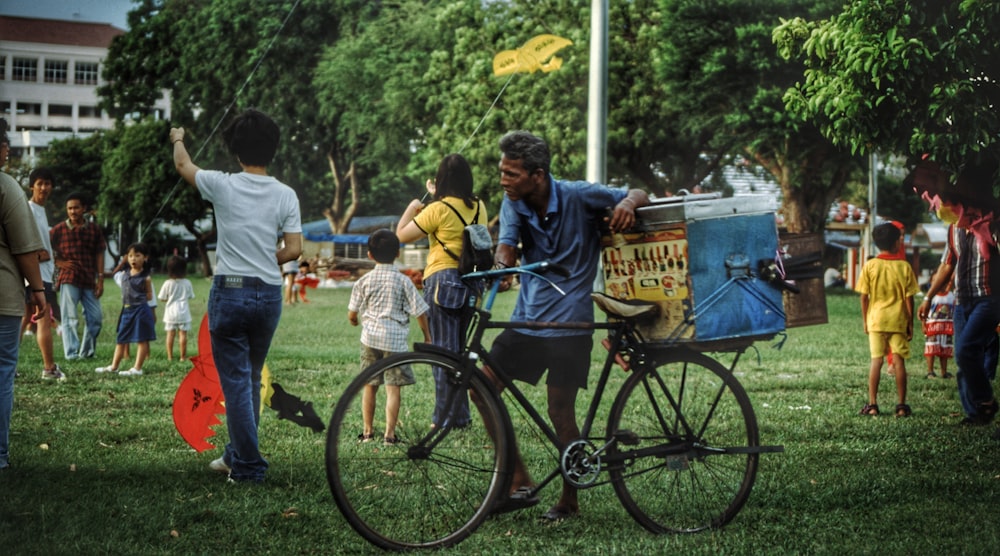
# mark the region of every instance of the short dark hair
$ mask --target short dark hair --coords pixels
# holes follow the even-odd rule
[[[33,170],[29,175],[29,187],[33,187],[35,182],[40,179],[52,182],[54,186],[55,180],[54,173],[49,169],[45,167],[40,167]]]
[[[187,263],[185,259],[177,255],[174,255],[169,258],[166,265],[168,276],[171,278],[183,278],[186,276],[187,268]]]
[[[0,143],[5,143],[9,145],[9,139],[7,135],[8,126],[9,124],[5,118],[0,118]]]
[[[473,177],[471,167],[465,158],[460,154],[450,154],[443,158],[439,165],[435,179],[436,188],[434,198],[438,199],[448,196],[457,197],[463,199],[468,207],[472,208],[477,200],[473,193]]]
[[[532,174],[535,170],[542,169],[548,176],[550,171],[550,151],[544,140],[526,131],[519,130],[507,133],[499,140],[499,146],[502,153],[506,158],[514,160],[521,160],[523,168],[528,172]]]
[[[893,223],[884,223],[876,226],[871,233],[876,246],[880,251],[887,252],[892,251],[901,236],[901,231]]]
[[[305,267],[308,268],[311,266],[308,260],[303,260],[298,263],[299,268]]]
[[[230,152],[238,157],[239,161],[245,165],[252,166],[267,166],[274,158],[280,139],[280,130],[276,123],[264,113],[251,108],[238,115],[227,127],[223,132],[223,139]]]
[[[370,234],[368,240],[368,250],[374,260],[379,263],[388,264],[393,262],[398,254],[400,246],[400,243],[395,233],[388,229],[379,229]]]
[[[83,205],[85,209],[89,209],[90,207],[89,199],[86,193],[79,191],[73,191],[64,199],[67,203],[71,200],[78,200]]]
[[[125,252],[126,254],[129,252],[134,251],[148,257],[150,254],[150,250],[147,244],[140,242],[136,242],[129,245]]]

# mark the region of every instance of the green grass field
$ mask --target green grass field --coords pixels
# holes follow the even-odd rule
[[[556,524],[541,524],[536,517],[559,496],[556,487],[544,490],[540,507],[491,519],[452,552],[466,554],[994,554],[1000,544],[996,507],[1000,485],[1000,443],[990,439],[991,428],[961,428],[955,380],[925,380],[925,363],[917,354],[908,361],[911,418],[857,416],[865,400],[868,353],[857,297],[849,292],[827,296],[830,323],[791,330],[781,351],[762,341],[741,358],[736,373],[753,400],[764,444],[784,444],[785,453],[763,455],[757,483],[747,505],[731,524],[719,531],[683,536],[653,536],[631,520],[607,485],[581,492],[582,516]],[[12,469],[0,472],[0,545],[5,554],[321,554],[377,552],[350,529],[335,507],[327,485],[323,458],[325,437],[264,411],[260,444],[272,467],[264,486],[232,485],[207,468],[227,437],[223,425],[210,440],[218,449],[196,454],[174,430],[171,411],[174,393],[192,364],[166,361],[162,324],[143,377],[133,378],[95,374],[93,368],[111,362],[118,292],[111,282],[104,302],[106,326],[94,361],[62,363],[60,340],[56,340],[57,357],[70,379],[61,384],[40,380],[41,360],[32,337],[22,343],[11,438]],[[348,325],[345,312],[350,289],[310,290],[309,304],[286,307],[267,363],[275,379],[289,392],[313,403],[326,421],[341,390],[356,375],[359,330]],[[192,308],[197,322],[204,313],[209,281],[193,277],[197,295]],[[879,401],[885,411],[895,404],[894,383],[885,375]],[[528,437],[521,444],[531,465],[545,458],[542,449]],[[513,293],[500,296],[495,314],[509,316]],[[915,355],[923,350],[919,333],[912,344]],[[194,336],[188,351],[197,353]],[[536,397],[542,388],[526,388]],[[595,369],[602,355],[595,350]]]

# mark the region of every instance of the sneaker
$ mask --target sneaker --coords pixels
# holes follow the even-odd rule
[[[118,371],[119,376],[142,376],[143,372],[141,369],[137,369],[133,367],[126,371]]]
[[[95,372],[100,373],[104,373],[117,372],[117,368],[113,367],[109,365],[109,366],[95,368]]]
[[[225,462],[223,457],[220,457],[210,462],[209,466],[211,470],[216,471],[222,473],[230,473],[231,469]]]
[[[57,364],[52,370],[43,370],[42,375],[42,379],[51,380],[64,381],[66,377]]]

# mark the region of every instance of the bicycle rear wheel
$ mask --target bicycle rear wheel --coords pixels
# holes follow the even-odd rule
[[[758,444],[758,429],[751,403],[743,388],[726,368],[707,356],[684,349],[667,351],[656,367],[629,377],[614,402],[608,424],[608,435],[619,439],[608,450],[607,464],[614,489],[621,503],[635,520],[653,533],[686,533],[721,527],[734,518],[749,496],[756,474],[759,455],[754,449]]]
[[[377,362],[366,369],[349,385],[335,407],[328,432],[326,450],[327,477],[336,504],[352,527],[366,539],[379,547],[395,550],[452,546],[469,536],[489,514],[494,500],[509,488],[510,419],[493,388],[478,371],[469,378],[469,390],[483,401],[479,419],[474,409],[472,422],[466,427],[431,430],[430,426],[435,400],[434,367],[443,369],[446,375],[455,379],[459,365],[455,360],[438,354],[416,352],[395,355]],[[385,388],[378,387],[373,440],[362,443],[362,396],[365,384],[392,368],[410,368],[416,383],[402,387],[399,417],[395,432],[398,443],[389,445],[383,443]],[[487,431],[494,430],[496,442]]]

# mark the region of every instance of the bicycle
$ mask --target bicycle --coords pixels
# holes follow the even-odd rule
[[[418,343],[413,352],[394,355],[368,367],[350,383],[336,405],[328,432],[325,457],[328,481],[336,504],[351,526],[368,541],[384,549],[399,550],[453,546],[468,537],[490,515],[495,503],[509,495],[514,432],[504,397],[511,396],[558,451],[555,468],[530,491],[532,496],[560,476],[581,490],[610,482],[622,505],[637,522],[653,533],[687,533],[722,527],[736,516],[751,493],[761,453],[783,451],[781,446],[760,446],[755,414],[747,394],[732,373],[741,349],[729,369],[714,359],[680,345],[660,345],[644,341],[635,326],[656,309],[652,304],[628,304],[594,293],[594,302],[613,318],[610,322],[544,323],[492,321],[490,313],[502,276],[526,272],[554,284],[540,274],[563,269],[545,262],[468,274],[462,280],[494,280],[478,308],[479,296],[470,297],[470,322],[462,354]],[[482,345],[485,330],[499,328],[539,328],[544,327],[607,330],[607,355],[581,428],[581,438],[563,446],[548,423]],[[385,445],[359,442],[361,390],[366,383],[386,370],[407,365],[413,372],[417,383],[403,388],[402,410],[396,432],[401,443]],[[434,401],[434,369],[439,369],[457,386],[446,403],[449,408],[466,390],[482,402],[469,406],[477,409],[480,418],[463,427],[430,427]],[[630,373],[613,400],[604,434],[592,433],[605,389],[616,364]],[[505,387],[502,398],[479,365],[487,364]]]

